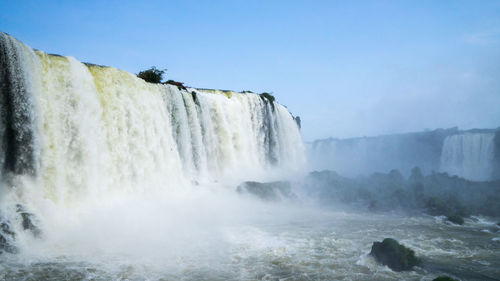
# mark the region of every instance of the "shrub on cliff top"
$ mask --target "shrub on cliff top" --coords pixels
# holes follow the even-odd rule
[[[275,97],[270,94],[266,92],[265,92],[261,94],[260,95],[261,99],[265,102],[267,101],[269,102],[271,106],[273,111],[275,110],[274,104],[275,98]]]
[[[166,71],[166,69],[162,70],[158,69],[154,66],[153,65],[150,69],[142,71],[137,74],[138,77],[146,81],[146,82],[155,83],[161,83],[161,82],[163,79],[163,75]]]
[[[270,94],[266,92],[265,92],[261,94],[260,95],[262,99],[266,99],[271,102],[271,103],[275,101],[275,97]]]

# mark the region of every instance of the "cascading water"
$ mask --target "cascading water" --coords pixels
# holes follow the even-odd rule
[[[377,172],[385,173],[393,169],[397,169],[404,175],[409,175],[412,168],[418,166],[426,174],[439,169],[440,158],[443,140],[446,136],[456,133],[456,129],[439,129],[430,131],[369,137],[341,139],[333,139],[317,140],[309,146],[308,152],[312,168],[317,170],[328,169],[336,171],[343,175],[349,176],[368,175]]]
[[[456,135],[448,136],[444,141],[441,157],[440,171],[446,172],[452,175],[456,175],[473,180],[490,180],[493,172],[494,146],[495,133],[465,133]]]
[[[204,185],[262,177],[301,170],[305,160],[300,132],[291,114],[281,105],[268,100],[256,94],[214,90],[179,89],[175,86],[148,83],[132,74],[113,68],[81,63],[72,57],[57,56],[34,50],[6,34],[0,32],[0,115],[1,215],[0,248],[15,238],[21,244],[32,239],[23,232],[30,225],[32,232],[47,231],[69,225],[91,209],[110,205],[119,198],[129,199],[144,196],[161,205],[161,198],[176,198],[174,190],[200,188]]]

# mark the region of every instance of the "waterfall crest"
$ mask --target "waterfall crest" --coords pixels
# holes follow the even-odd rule
[[[0,100],[0,160],[3,191],[16,189],[17,200],[28,204],[38,196],[63,204],[79,201],[83,197],[99,197],[111,192],[146,192],[150,189],[164,189],[177,188],[191,182],[199,183],[261,175],[274,171],[298,171],[305,162],[304,150],[299,130],[292,115],[282,105],[267,100],[256,94],[191,88],[183,89],[170,85],[148,83],[132,74],[114,68],[81,63],[74,58],[48,54],[31,48],[8,35],[0,32],[0,86],[2,93]],[[20,185],[32,185],[37,194],[25,195]]]

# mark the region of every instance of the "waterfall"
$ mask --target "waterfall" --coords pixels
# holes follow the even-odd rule
[[[441,150],[443,141],[446,136],[456,133],[456,129],[440,129],[429,131],[371,137],[352,138],[344,139],[331,139],[317,140],[310,145],[308,151],[311,168],[316,170],[329,169],[333,170],[345,176],[351,176],[368,175],[377,172],[386,173],[393,169],[399,170],[403,175],[408,176],[413,167],[418,166],[426,174],[439,169]]]
[[[9,216],[8,210],[15,210],[18,203],[43,217],[42,208],[47,214],[47,204],[57,206],[75,206],[87,200],[102,200],[122,194],[141,194],[159,190],[167,195],[169,190],[227,180],[242,180],[265,175],[299,171],[304,164],[305,158],[301,135],[293,117],[284,106],[266,99],[257,94],[192,88],[180,89],[172,85],[148,83],[132,74],[115,68],[81,63],[74,58],[48,54],[31,48],[8,35],[0,32],[0,87],[2,94],[0,98],[0,187],[2,216]]]
[[[474,133],[469,133],[459,134],[446,137],[444,141],[441,157],[440,171],[449,173],[449,174],[463,177],[472,180],[490,180],[493,172],[494,146],[495,133]]]

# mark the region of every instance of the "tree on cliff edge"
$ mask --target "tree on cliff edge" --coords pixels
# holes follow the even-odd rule
[[[136,75],[140,78],[141,78],[147,82],[154,83],[161,83],[161,82],[163,79],[163,74],[168,70],[166,69],[162,70],[158,69],[154,66],[151,67],[151,68],[147,70],[141,71]]]

